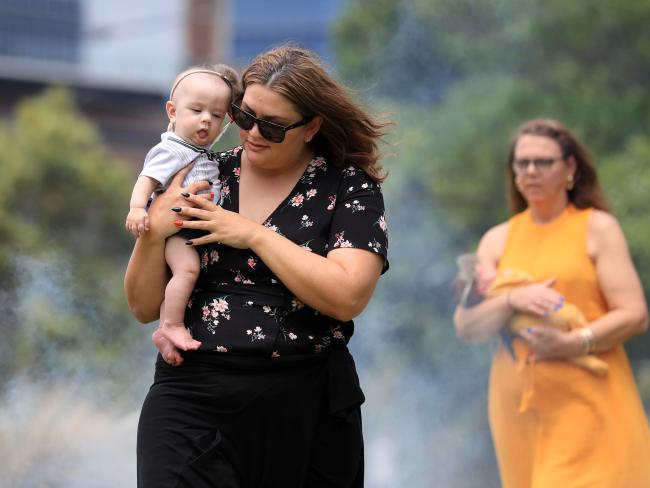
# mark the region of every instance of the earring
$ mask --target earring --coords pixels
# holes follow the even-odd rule
[[[569,175],[566,186],[567,191],[571,191],[574,187],[575,182],[574,181],[573,175]]]
[[[311,140],[312,139],[311,136],[306,136],[305,139],[305,143],[309,143]]]

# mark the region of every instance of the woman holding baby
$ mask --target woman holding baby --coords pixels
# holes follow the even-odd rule
[[[490,376],[488,406],[490,423],[503,487],[650,487],[650,430],[623,345],[626,340],[647,330],[648,315],[642,287],[617,220],[610,213],[590,155],[567,129],[553,120],[530,120],[520,127],[509,151],[507,166],[511,219],[488,230],[478,245],[479,288],[490,289],[487,281],[524,273],[533,280],[500,293],[490,294],[473,308],[458,306],[454,319],[459,339],[476,344],[500,334],[512,319],[521,315],[536,317],[531,326],[512,334],[512,344],[502,342],[493,360]],[[543,322],[570,303],[584,314],[584,325],[577,328],[553,327]],[[598,374],[569,360],[591,354],[606,364],[606,372]]]
[[[155,340],[161,351],[156,363],[154,382],[145,399],[138,427],[138,487],[143,488],[254,488],[299,487],[348,488],[364,486],[364,460],[361,408],[364,399],[354,361],[347,345],[354,332],[354,319],[368,304],[381,274],[388,269],[386,220],[381,185],[380,143],[389,123],[370,114],[330,74],[318,57],[308,50],[287,44],[258,55],[242,74],[243,92],[228,110],[239,128],[241,145],[219,155],[220,206],[197,194],[210,186],[205,180],[180,187],[188,169],[180,170],[164,193],[155,198],[148,212],[150,229],[137,239],[125,277],[125,293],[133,315],[144,324],[157,319],[169,279],[165,257],[165,242],[178,228],[202,230],[203,237],[190,237],[184,244],[197,247],[201,268],[183,318],[192,338],[201,343],[198,350],[179,351],[167,341]]]

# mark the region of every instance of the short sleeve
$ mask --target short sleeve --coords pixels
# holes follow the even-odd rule
[[[140,175],[149,177],[154,179],[160,183],[162,187],[166,187],[169,183],[170,179],[181,169],[189,164],[196,155],[192,153],[188,156],[179,151],[174,150],[167,144],[163,143],[155,146],[149,151],[145,159],[143,170],[141,171]]]
[[[340,248],[355,248],[364,249],[381,255],[384,259],[383,274],[388,268],[388,236],[384,202],[380,185],[374,182],[361,168],[351,166],[343,170],[338,192],[333,203],[333,214],[328,246],[329,250]]]

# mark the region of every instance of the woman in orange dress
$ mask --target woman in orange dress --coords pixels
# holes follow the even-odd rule
[[[539,316],[539,324],[512,335],[510,348],[502,341],[494,357],[490,374],[488,406],[490,422],[503,488],[637,488],[650,487],[650,430],[623,345],[624,341],[647,330],[648,314],[642,287],[617,220],[610,214],[591,159],[584,147],[560,124],[551,120],[531,120],[521,126],[509,151],[508,166],[511,219],[490,229],[480,241],[477,253],[482,275],[502,276],[513,271],[522,271],[534,277],[534,282],[485,299],[473,307],[458,306],[454,318],[459,339],[477,344],[498,335],[516,312]],[[565,300],[577,306],[587,319],[585,327],[564,331],[543,324],[544,317],[561,308]],[[600,376],[567,360],[590,353],[607,363],[608,371]]]

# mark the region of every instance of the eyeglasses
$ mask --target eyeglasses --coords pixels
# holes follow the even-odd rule
[[[299,127],[308,123],[313,117],[306,117],[295,123],[290,125],[284,126],[266,120],[260,119],[232,103],[232,115],[235,122],[242,130],[251,130],[256,124],[261,135],[266,139],[277,144],[283,142],[287,131]]]
[[[531,163],[532,163],[536,170],[540,172],[548,171],[555,161],[565,159],[561,157],[554,157],[552,158],[525,158],[513,159],[512,166],[515,173],[521,174],[525,173],[528,169]]]

